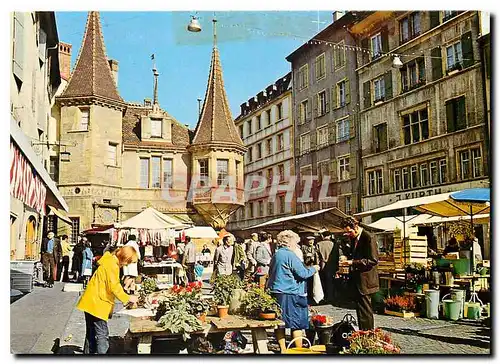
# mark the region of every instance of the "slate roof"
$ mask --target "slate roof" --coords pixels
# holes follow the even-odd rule
[[[100,20],[99,12],[91,11],[88,15],[85,32],[76,64],[68,83],[60,98],[83,97],[95,96],[110,100],[117,102],[123,103],[123,100],[119,94],[110,69],[106,55]]]
[[[202,110],[195,132],[192,145],[219,144],[224,144],[228,146],[232,146],[245,147],[234,124],[224,86],[221,63],[218,48],[214,46],[212,54],[208,83]]]

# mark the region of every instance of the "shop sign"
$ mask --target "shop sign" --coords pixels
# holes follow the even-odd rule
[[[433,189],[424,190],[418,191],[411,191],[399,194],[396,195],[396,201],[397,201],[416,198],[429,196],[434,195],[441,194],[441,188],[435,188]]]

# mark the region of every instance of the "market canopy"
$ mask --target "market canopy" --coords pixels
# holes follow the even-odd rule
[[[397,229],[408,232],[411,226],[416,225],[424,224],[430,220],[433,216],[426,214],[422,214],[420,215],[410,215],[406,217],[406,222],[404,227],[403,224],[404,219],[402,216],[398,217],[385,217],[378,220],[372,223],[367,225],[370,228],[376,229],[385,232],[392,232]]]
[[[183,223],[167,215],[162,213],[151,207],[149,207],[144,210],[138,214],[129,219],[124,221],[119,224],[120,228],[145,229],[157,230],[162,229],[178,229],[187,228],[191,227],[191,225]]]
[[[413,225],[432,225],[436,224],[452,222],[461,221],[470,221],[470,217],[466,216],[443,217],[441,216],[430,216],[427,220],[419,221]],[[488,223],[490,218],[490,214],[480,214],[473,216],[474,223],[479,224]]]
[[[244,230],[253,230],[263,228],[274,230],[297,229],[301,232],[318,232],[325,228],[330,232],[344,232],[340,227],[340,220],[348,216],[336,207],[329,208],[302,214],[283,217],[275,219],[243,229]]]
[[[184,230],[185,235],[191,237],[191,238],[206,239],[217,239],[219,236],[215,230],[211,227],[207,226],[196,226],[198,227],[194,227]]]
[[[415,208],[419,211],[433,215],[448,217],[463,216],[469,216],[469,217],[480,214],[489,214],[490,210],[490,188],[473,188],[451,193],[450,194],[449,198],[439,201],[429,202],[422,204]]]

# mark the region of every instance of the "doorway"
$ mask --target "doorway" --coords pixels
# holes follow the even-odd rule
[[[31,215],[28,219],[26,226],[25,249],[25,259],[28,260],[33,260],[34,258],[34,251],[36,232],[36,219],[32,216]]]

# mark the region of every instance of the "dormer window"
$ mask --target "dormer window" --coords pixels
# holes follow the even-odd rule
[[[162,119],[159,119],[151,118],[151,137],[154,138],[161,138],[162,136]]]

